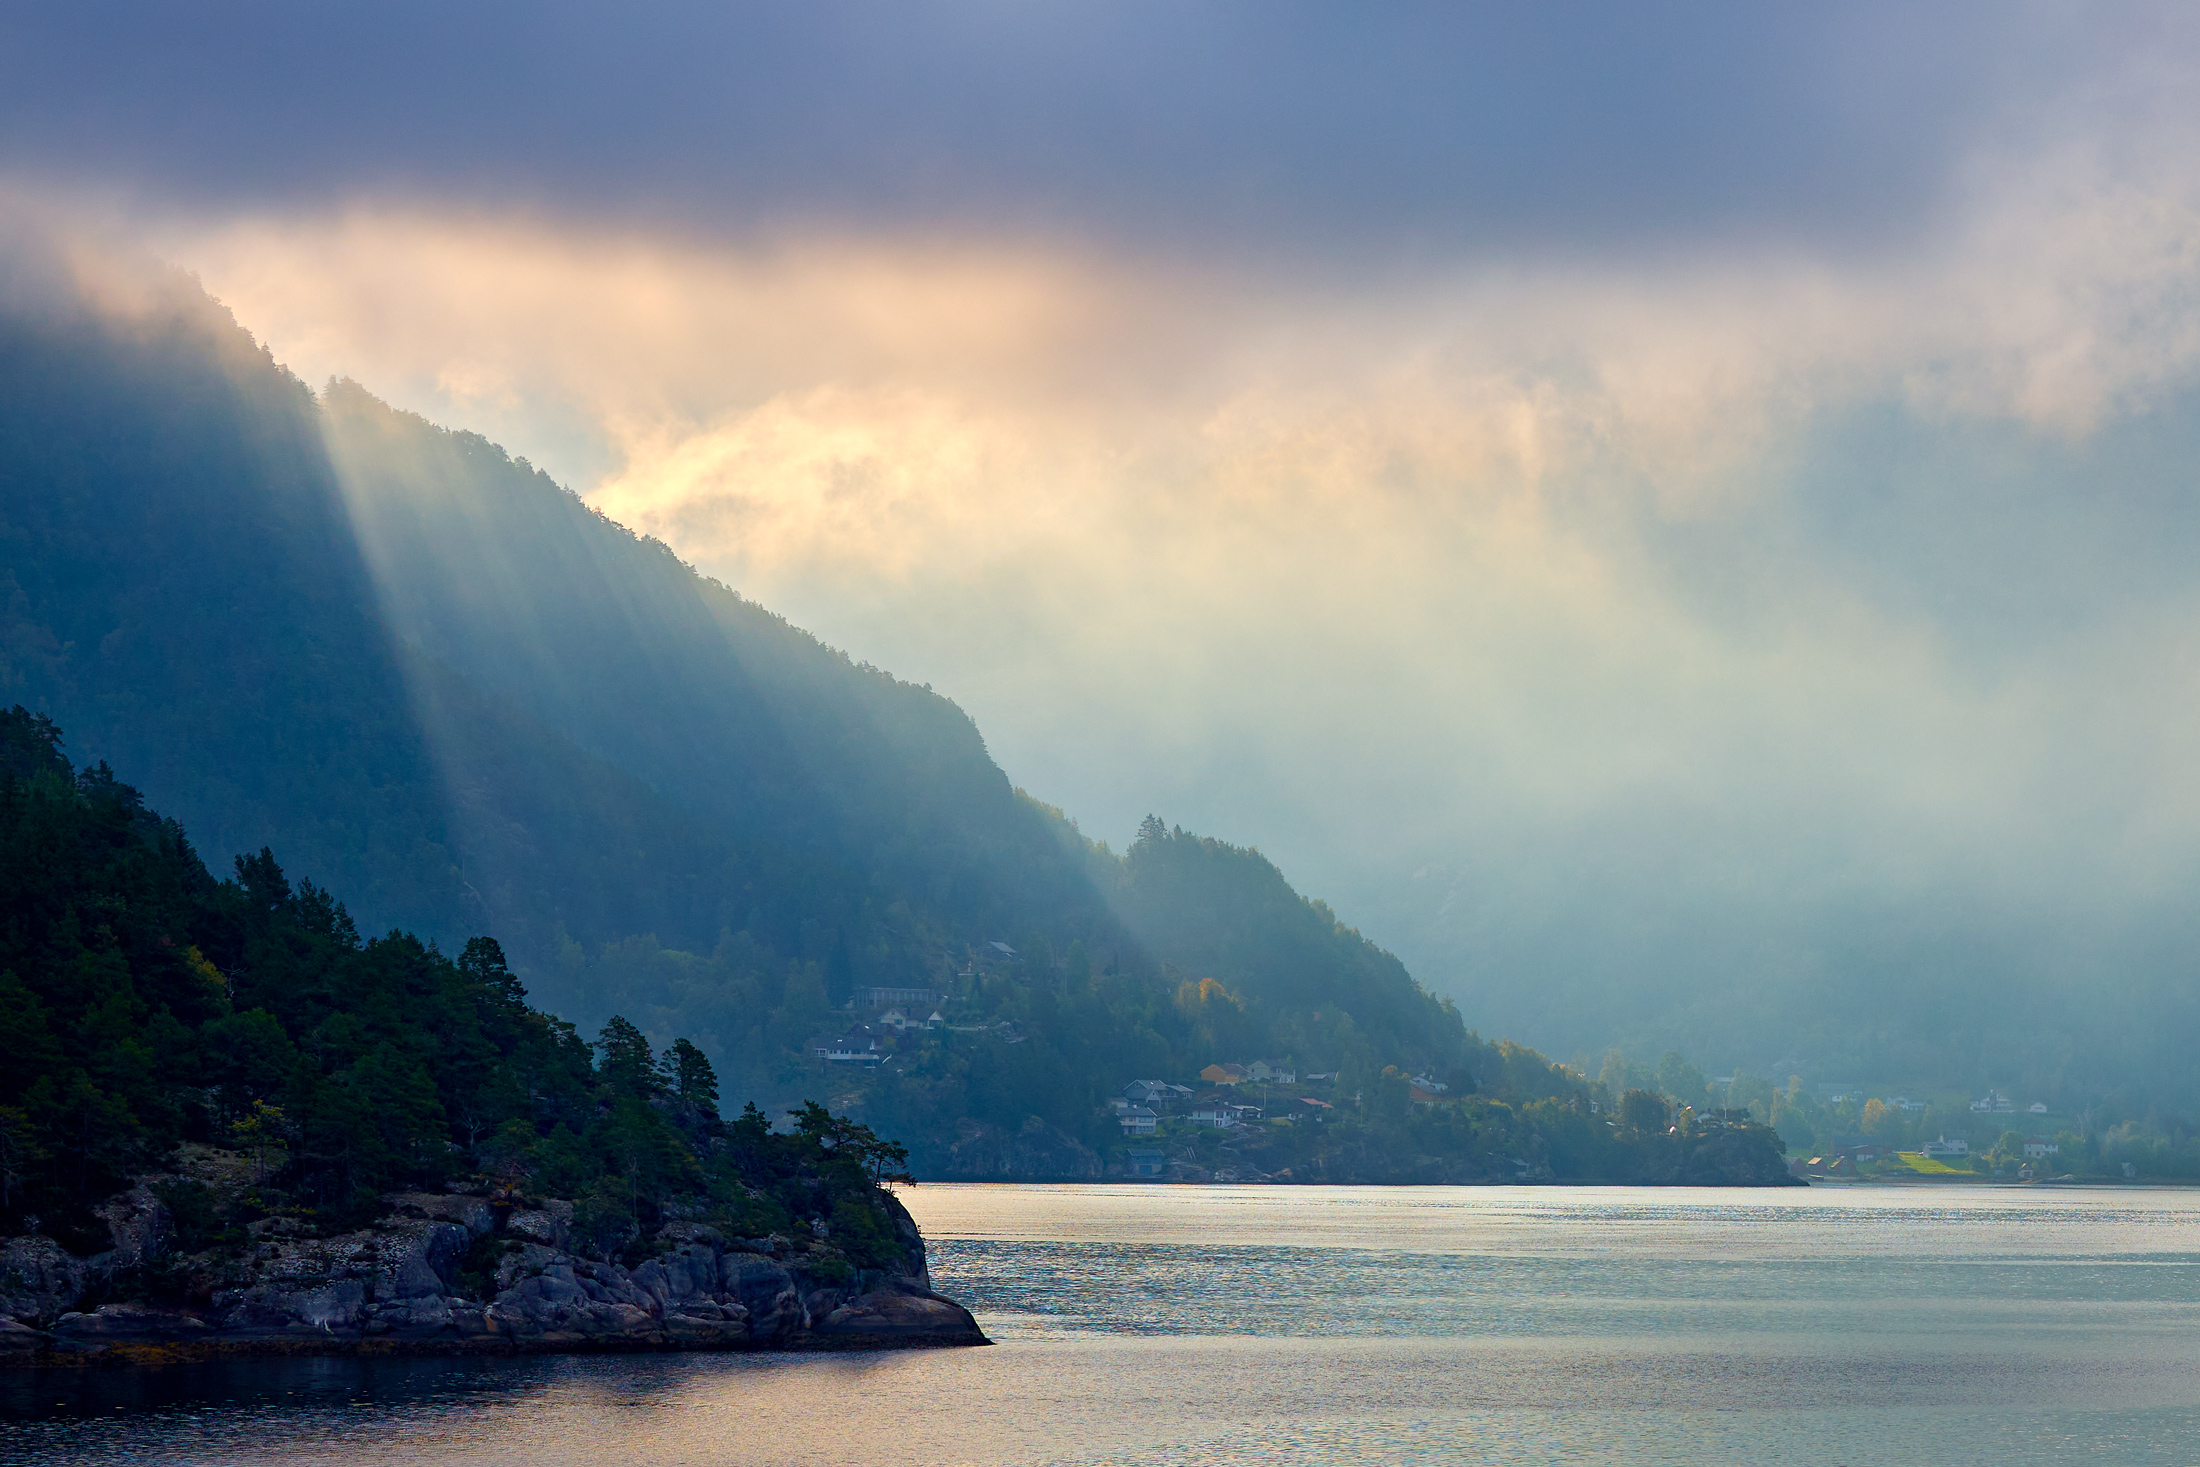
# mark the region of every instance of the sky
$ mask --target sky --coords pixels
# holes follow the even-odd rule
[[[956,698],[1014,780],[1120,848],[1145,813],[1258,848],[1461,1006],[1470,1023],[1556,1048],[1689,1039],[1688,1013],[1733,990],[2016,964],[2042,983],[2113,986],[2173,943],[2200,860],[2200,523],[2192,468],[2200,442],[2200,24],[2177,7],[1116,4],[436,6],[17,6],[0,19],[0,199],[134,241],[189,269],[308,382],[346,374],[399,405],[487,434],[713,575],[861,658]]]

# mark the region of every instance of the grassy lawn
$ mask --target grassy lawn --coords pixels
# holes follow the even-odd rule
[[[1927,1158],[1920,1152],[1897,1152],[1897,1158],[1914,1172],[1930,1175],[1969,1175],[1968,1171],[1952,1167],[1936,1159]]]

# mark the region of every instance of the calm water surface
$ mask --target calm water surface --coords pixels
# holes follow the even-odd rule
[[[686,1464],[1077,1464],[1476,1463],[1873,1464],[2200,1464],[2200,1194],[2179,1191],[1955,1188],[1780,1191],[927,1186],[904,1193],[932,1244],[936,1283],[973,1307],[999,1347],[855,1357],[590,1357],[504,1362],[251,1362],[138,1376],[44,1376],[0,1384],[0,1460],[46,1462]]]

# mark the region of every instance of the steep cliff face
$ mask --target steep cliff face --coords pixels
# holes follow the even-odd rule
[[[391,1193],[386,1214],[366,1229],[319,1237],[290,1218],[262,1219],[242,1238],[196,1249],[162,1195],[164,1179],[152,1176],[101,1208],[114,1246],[86,1259],[42,1235],[16,1236],[0,1244],[0,1363],[22,1366],[134,1363],[228,1353],[510,1353],[641,1350],[832,1350],[989,1343],[968,1311],[931,1290],[922,1237],[899,1202],[890,1203],[901,1252],[887,1268],[851,1268],[828,1236],[734,1238],[701,1223],[673,1221],[613,1259],[591,1256],[576,1243],[572,1202],[463,1193]]]

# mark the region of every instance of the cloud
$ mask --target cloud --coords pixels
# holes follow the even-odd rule
[[[2168,902],[2200,858],[2200,793],[2185,761],[2200,704],[2200,521],[2187,489],[2200,343],[2200,173],[2183,105],[2196,51],[2175,16],[2130,12],[2115,44],[2046,10],[1902,13],[1912,46],[1800,17],[1646,37],[1636,16],[1592,36],[1580,18],[1447,32],[1450,51],[1409,26],[1345,36],[1287,7],[1270,37],[1194,16],[1160,49],[1096,13],[956,8],[936,30],[773,32],[787,75],[729,74],[723,114],[703,118],[693,76],[729,33],[671,58],[656,90],[607,74],[535,132],[501,117],[517,84],[569,78],[589,23],[517,36],[515,64],[466,96],[438,61],[415,72],[418,106],[358,94],[355,125],[292,141],[293,84],[185,129],[182,197],[126,182],[123,221],[195,271],[309,381],[340,372],[439,420],[483,430],[801,625],[964,703],[1013,777],[1118,839],[1147,811],[1262,847],[1440,985],[1472,992],[1493,1028],[1597,1023],[1533,1006],[1545,972],[1598,963],[1654,986],[1786,964],[1824,914],[1945,899],[1949,910],[2070,915],[2109,925]],[[72,145],[15,142],[14,165],[50,196],[54,159],[162,157],[128,107]],[[283,134],[245,162],[208,161],[215,123]],[[446,156],[413,127],[469,139]]]
[[[1291,0],[1003,5],[990,0],[814,7],[483,3],[462,9],[398,0],[369,9],[139,1],[30,9],[9,18],[0,57],[0,168],[51,183],[98,179],[187,208],[334,207],[366,197],[677,226],[718,238],[782,231],[926,233],[984,219],[993,229],[1147,255],[1190,252],[1340,265],[1355,274],[1482,251],[1585,254],[1740,238],[1862,248],[1909,236],[1978,146],[2029,143],[2076,107],[2122,115],[2180,95],[2161,58],[2190,53],[2190,23],[2175,7],[2129,6],[2078,14],[2048,5],[1537,7],[1404,5],[1369,14]]]
[[[1882,409],[1925,436],[1982,433],[2071,454],[2188,388],[2195,355],[2192,253],[2199,213],[2174,179],[2143,190],[2056,164],[1987,181],[1966,217],[1898,259],[1843,264],[1776,248],[1746,258],[1650,257],[1627,268],[1465,264],[1352,292],[1019,245],[838,237],[719,249],[529,220],[364,209],[173,229],[167,246],[309,374],[343,370],[438,418],[481,426],[571,478],[595,503],[854,651],[962,697],[1014,775],[1115,833],[1148,807],[1268,845],[1322,890],[1351,891],[1354,867],[1392,847],[1428,860],[1464,842],[1546,844],[1633,810],[1687,811],[1701,834],[1682,866],[1629,879],[1760,890],[1769,903],[1827,883],[1905,887],[1960,867],[1990,887],[2067,888],[2077,863],[2110,862],[2120,882],[2193,834],[2147,789],[2089,773],[2076,809],[2054,792],[2111,751],[2160,776],[2164,751],[2122,730],[2172,716],[2184,682],[2149,690],[2125,680],[2134,659],[2180,646],[2188,586],[2074,579],[2062,632],[1990,665],[1960,622],[1890,588],[1887,550],[1857,562],[1825,536],[1807,480],[1866,452],[1844,415]],[[1994,484],[1978,458],[1881,506],[1889,537],[1990,511]],[[2088,510],[2054,495],[2031,531],[2048,544]]]

